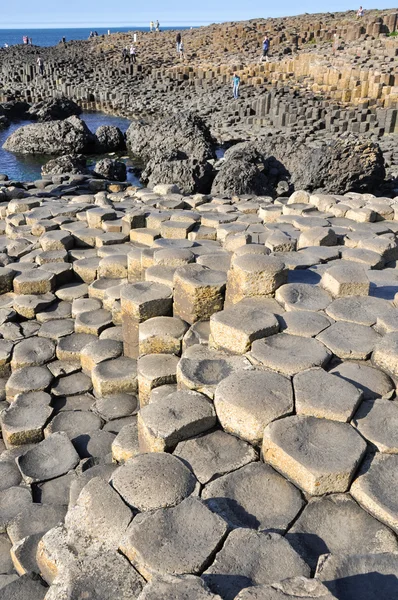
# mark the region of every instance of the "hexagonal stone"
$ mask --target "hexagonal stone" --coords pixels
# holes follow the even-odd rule
[[[377,366],[386,371],[395,377],[398,376],[398,332],[387,333],[381,340],[380,338],[374,349],[372,357],[372,362]]]
[[[95,394],[100,397],[120,393],[126,393],[133,394],[137,392],[138,388],[136,360],[125,357],[120,357],[115,359],[109,360],[102,362],[95,367],[92,372],[92,380]]]
[[[44,294],[31,295],[31,294],[14,296],[13,301],[13,309],[21,316],[28,319],[34,319],[35,315],[51,305],[51,303],[55,301],[55,296],[51,293]]]
[[[55,279],[54,275],[44,270],[37,268],[38,269],[26,270],[15,277],[13,281],[13,289],[16,294],[27,295],[45,294],[52,291],[55,283]]]
[[[49,395],[43,392],[30,392],[18,395],[14,402],[1,414],[1,426],[3,439],[7,448],[27,444],[36,443],[42,440],[44,436],[43,431],[48,419],[52,416],[53,409],[49,406],[51,399]]]
[[[243,354],[249,350],[253,341],[277,333],[279,329],[278,321],[274,315],[263,310],[248,306],[238,305],[226,309],[212,315],[210,319],[211,344],[212,346],[238,354]]]
[[[53,504],[61,506],[67,506],[69,502],[70,487],[77,476],[75,471],[71,471],[71,472],[49,481],[34,485],[34,492],[35,500],[44,504]]]
[[[149,578],[156,574],[173,574],[200,573],[213,557],[225,535],[227,527],[223,519],[212,513],[200,500],[193,498],[187,498],[175,507],[158,510],[154,512],[143,513],[135,517],[126,534],[119,548],[127,557],[139,572]]]
[[[207,269],[201,265],[194,264],[178,268],[174,276],[174,315],[178,316],[185,321],[191,324],[199,320],[204,320],[209,319],[211,315],[223,308],[226,280],[226,274],[222,271],[215,271],[211,269]]]
[[[248,444],[221,430],[212,432],[180,442],[176,447],[174,455],[179,457],[184,463],[188,465],[198,479],[200,483],[204,484],[224,474],[235,470],[253,461],[257,460],[257,455],[254,449]]]
[[[177,355],[181,354],[182,340],[185,334],[188,329],[188,325],[178,317],[164,317],[160,316],[149,319],[144,322],[139,324],[139,353],[142,354],[168,353]]]
[[[175,600],[209,600],[221,600],[220,596],[212,594],[201,578],[193,575],[182,575],[180,576],[167,576],[157,577],[149,582],[145,587],[143,591],[140,595],[139,600],[168,600],[172,597]]]
[[[24,575],[14,580],[10,581],[8,584],[1,588],[1,594],[2,600],[43,600],[48,590],[42,583],[37,580],[33,580],[29,575]]]
[[[13,486],[0,492],[0,533],[5,533],[7,525],[22,511],[28,508],[32,503],[32,498],[30,489],[20,486]]]
[[[134,422],[124,425],[117,434],[112,444],[112,459],[120,463],[128,460],[140,453],[138,437],[138,429],[136,416],[134,418]]]
[[[329,373],[320,368],[313,368],[297,374],[293,377],[293,383],[295,394],[295,406],[297,414],[317,417],[346,422],[350,421],[362,398],[362,392],[353,385],[348,382]]]
[[[317,566],[316,577],[321,580],[335,597],[341,600],[372,600],[380,597],[381,589],[383,600],[394,600],[398,593],[398,569],[397,564],[398,552],[378,554],[360,554],[352,556],[346,556],[330,554],[322,556]]]
[[[357,411],[353,420],[353,424],[367,441],[373,445],[381,452],[396,454],[398,453],[398,403],[384,399],[375,399],[363,402]]]
[[[18,486],[22,478],[20,472],[17,467],[13,462],[0,462],[0,492],[14,486]],[[1,571],[1,557],[0,559],[0,573]],[[0,537],[0,549],[1,547],[1,535]],[[1,549],[0,551],[0,557],[1,555]]]
[[[83,372],[87,375],[90,375],[92,370],[99,363],[119,357],[123,351],[123,343],[112,340],[103,340],[99,339],[98,341],[92,342],[83,348],[80,354],[80,359]]]
[[[301,509],[304,503],[300,491],[267,464],[256,462],[245,466],[231,473],[225,475],[206,485],[202,493],[202,497],[210,509],[224,518],[231,528],[246,527],[261,530],[269,530],[284,533]],[[261,498],[261,504],[257,501]]]
[[[57,345],[56,355],[59,360],[74,361],[80,361],[80,354],[84,347],[88,345],[88,344],[97,340],[96,336],[88,334],[82,333],[75,333],[61,339]]]
[[[289,576],[310,575],[310,569],[284,538],[276,533],[261,533],[248,529],[243,528],[234,530],[230,533],[223,547],[218,553],[214,562],[205,572],[202,577],[212,591],[219,594],[226,600],[233,600],[242,589],[258,584],[264,584],[282,580]]]
[[[292,376],[299,372],[315,366],[323,367],[331,359],[331,354],[327,348],[318,340],[285,334],[272,335],[271,337],[253,342],[251,351],[249,355],[253,363],[264,366],[288,376]]]
[[[354,474],[366,450],[366,443],[351,425],[325,419],[318,419],[314,417],[292,416],[269,424],[265,429],[262,449],[264,460],[268,462],[275,468],[309,494],[318,496],[329,492],[343,492],[347,490]]]
[[[18,466],[26,483],[31,483],[49,480],[64,474],[75,467],[79,461],[79,457],[72,444],[64,432],[58,432],[51,435],[35,446],[17,459]]]
[[[58,396],[69,396],[85,394],[87,392],[91,391],[92,387],[92,383],[90,377],[81,372],[77,372],[67,376],[59,378],[56,384],[52,387],[51,391],[53,395]]]
[[[371,460],[366,461],[358,476],[353,483],[350,490],[352,495],[366,510],[380,521],[392,528],[397,534],[398,532],[398,461],[398,455],[381,454],[377,453]]]
[[[37,313],[36,318],[40,323],[44,323],[48,321],[59,319],[68,319],[72,316],[71,313],[71,303],[62,301],[57,301],[47,308],[41,312]]]
[[[322,584],[319,580],[299,576],[286,579],[280,582],[269,584],[249,587],[243,590],[236,596],[236,600],[302,600],[306,599],[327,600],[335,600],[335,596],[328,592],[327,587]]]
[[[66,513],[65,507],[45,504],[32,503],[16,516],[7,526],[7,534],[14,545],[28,536],[39,533],[44,533],[59,523],[63,521]]]
[[[370,284],[365,269],[360,265],[355,263],[351,264],[346,264],[332,266],[328,268],[322,276],[321,285],[325,289],[334,297],[351,296],[365,296],[369,295]]]
[[[29,574],[31,576],[36,576],[40,571],[36,561],[36,555],[38,544],[43,534],[44,533],[36,533],[38,534],[29,535],[14,544],[11,550],[11,554],[14,566],[19,575]]]
[[[74,332],[74,319],[58,319],[56,320],[49,320],[42,324],[38,332],[38,336],[42,338],[47,338],[56,341],[62,337],[70,335]]]
[[[224,352],[213,350],[208,348],[203,345],[193,345],[186,350],[177,367],[177,382],[179,386],[199,391],[212,398],[218,383],[235,371],[254,370],[248,359],[242,356],[232,356]]]
[[[343,362],[338,366],[331,369],[330,373],[336,375],[349,382],[362,391],[364,400],[378,398],[389,394],[396,388],[389,376],[382,371],[365,363],[357,363],[349,361]]]
[[[65,249],[68,250],[74,247],[74,239],[68,232],[64,231],[50,231],[40,236],[39,240],[41,246],[44,251],[61,250]]]
[[[108,484],[110,478],[117,467],[112,464],[95,464],[82,472],[79,472],[77,476],[73,480],[70,487],[69,500],[69,508],[76,505],[80,494],[87,484],[90,481],[95,478],[101,478],[104,482]]]
[[[76,317],[75,324],[75,329],[76,333],[80,333],[91,334],[97,336],[104,330],[112,325],[112,314],[108,310],[102,309],[95,310],[81,313]]]
[[[331,320],[324,314],[320,312],[310,311],[296,311],[292,312],[289,312],[282,315],[278,315],[278,319],[281,331],[288,334],[305,337],[314,337],[331,325]]]
[[[327,307],[326,312],[330,317],[337,321],[346,321],[363,325],[371,326],[376,323],[379,316],[388,316],[397,312],[390,302],[381,298],[357,296],[341,298],[336,299]]]
[[[313,570],[316,566],[319,558],[322,554],[331,553],[341,555],[349,555],[398,551],[398,542],[393,532],[372,517],[355,502],[349,494],[334,494],[320,498],[312,498],[286,536],[286,538]]]
[[[56,291],[56,295],[59,299],[71,302],[76,299],[86,297],[88,294],[88,285],[85,283],[69,283],[62,286]]]
[[[333,324],[327,329],[319,334],[316,339],[320,341],[337,356],[342,359],[351,359],[364,360],[369,357],[381,337],[372,328],[362,325],[341,321]]]
[[[293,394],[291,382],[285,377],[271,371],[254,370],[246,372],[238,371],[222,380],[217,387],[214,398],[214,404],[218,418],[224,430],[255,445],[259,445],[263,437],[264,429],[270,422],[293,412]]]
[[[52,360],[55,356],[55,345],[53,341],[47,339],[31,338],[22,341],[15,345],[11,365],[13,370],[20,369],[24,367],[37,366],[43,365]]]
[[[53,376],[46,366],[33,366],[31,367],[24,367],[13,372],[6,384],[6,395],[9,402],[10,402],[14,399],[16,395],[31,391],[44,391],[49,387],[53,379]]]
[[[308,310],[315,311],[323,310],[331,303],[332,299],[328,293],[320,287],[303,283],[289,283],[282,286],[276,291],[275,296],[276,300],[284,307],[286,311],[304,311]]]
[[[226,304],[235,304],[240,300],[248,297],[267,296],[273,294],[279,287],[287,282],[287,270],[284,263],[280,259],[273,256],[268,256],[257,254],[247,254],[234,258],[231,264],[231,268],[228,273],[226,296]]]
[[[190,470],[175,456],[165,453],[150,453],[136,456],[117,469],[112,475],[111,484],[131,508],[142,512],[175,506],[194,492],[197,485],[197,480]]]
[[[83,551],[95,542],[99,542],[106,548],[116,550],[132,518],[132,513],[112,487],[99,477],[95,477],[88,482],[81,492],[75,505],[69,509],[65,519],[68,543],[77,550]]]
[[[137,363],[137,368],[140,406],[142,407],[149,402],[151,390],[162,385],[176,383],[177,379],[176,372],[179,358],[172,354],[148,354],[138,358]]]
[[[217,423],[214,408],[204,395],[191,391],[178,391],[157,402],[149,404],[143,407],[138,414],[138,426],[140,447],[142,452],[162,452],[175,446],[178,442],[211,429]]]
[[[67,410],[58,413],[47,426],[45,430],[45,436],[48,437],[57,432],[64,432],[73,441],[80,436],[86,434],[99,430],[102,425],[102,421],[100,417],[92,412],[88,411],[80,410],[75,411],[71,410]]]
[[[72,301],[72,307],[71,309],[72,317],[75,318],[82,313],[99,309],[103,306],[100,300],[95,298],[77,298]]]
[[[138,404],[138,400],[136,396],[128,394],[116,394],[97,399],[93,408],[104,420],[108,421],[132,415],[137,412]]]

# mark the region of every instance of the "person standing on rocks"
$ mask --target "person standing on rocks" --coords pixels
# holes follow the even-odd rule
[[[268,54],[270,45],[270,41],[267,35],[265,35],[263,42],[263,54],[261,60],[262,61],[265,59],[268,63],[269,61]]]
[[[37,60],[37,64],[39,72],[39,73],[42,77],[44,74],[44,63],[43,59],[39,56]]]
[[[130,50],[130,62],[136,63],[137,62],[136,57],[136,49],[134,45],[131,45]]]
[[[130,58],[129,53],[127,47],[125,47],[122,52],[122,56],[123,64],[127,63],[125,62],[130,62]]]
[[[179,44],[179,55],[181,60],[185,60],[184,49],[183,43],[182,40]]]
[[[180,31],[178,32],[176,36],[176,51],[178,55],[180,52],[180,45],[182,40]]]
[[[364,11],[362,6],[360,6],[357,12],[357,18],[360,18],[364,16]]]
[[[151,20],[149,25],[150,29],[150,31],[151,33],[154,27],[154,22],[152,21]]]
[[[155,24],[155,28],[158,33],[160,30],[160,25],[158,19]]]
[[[233,94],[234,99],[238,99],[239,98],[240,78],[238,74],[236,73],[235,73],[232,80]]]

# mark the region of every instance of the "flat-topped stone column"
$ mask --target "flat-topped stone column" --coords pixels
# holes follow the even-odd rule
[[[153,282],[138,282],[133,284],[129,284],[124,287],[121,292],[121,306],[124,350],[125,355],[133,358],[137,358],[139,354],[139,324],[150,318],[160,316],[170,316],[172,308],[172,294],[170,288],[164,285]]]

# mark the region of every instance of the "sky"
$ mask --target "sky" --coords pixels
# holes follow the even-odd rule
[[[252,18],[286,16],[305,13],[343,11],[353,9],[357,10],[358,6],[347,0],[332,0],[322,5],[314,0],[303,0],[298,3],[291,0],[281,0],[274,5],[260,0],[251,0],[247,3],[240,0],[201,0],[197,2],[183,2],[179,0],[147,0],[141,4],[130,0],[119,0],[112,2],[105,0],[72,0],[58,2],[53,0],[21,0],[10,2],[3,1],[0,29],[28,27],[32,28],[55,27],[123,27],[146,26],[150,20],[159,20],[162,25],[198,25],[226,21],[243,20]],[[396,8],[396,0],[383,0],[382,3],[373,2],[368,8]],[[367,8],[366,2],[362,5]]]

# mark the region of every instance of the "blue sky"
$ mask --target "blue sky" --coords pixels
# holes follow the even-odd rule
[[[283,0],[274,5],[258,0],[252,0],[248,3],[241,0],[201,0],[195,3],[178,0],[148,0],[142,4],[131,0],[119,0],[112,2],[105,0],[70,0],[58,2],[53,0],[18,0],[13,2],[4,2],[0,28],[41,27],[113,27],[145,26],[152,19],[157,19],[165,25],[178,24],[192,25],[216,22],[275,16],[287,16],[306,12],[341,11],[358,8],[355,3],[345,0],[332,0],[322,5],[314,0],[304,0],[299,3],[288,0]],[[374,3],[368,8],[394,8],[397,0],[384,0],[381,4]],[[362,5],[367,8],[366,2]]]

